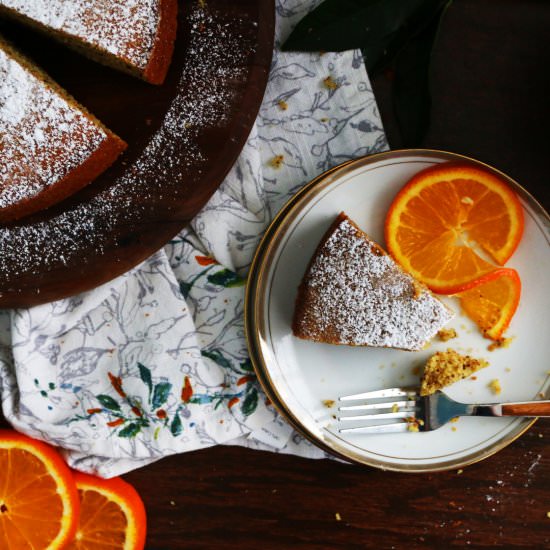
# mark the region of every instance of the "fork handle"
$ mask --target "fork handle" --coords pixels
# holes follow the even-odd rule
[[[546,417],[550,416],[550,401],[535,401],[533,402],[523,402],[502,404],[502,416],[514,416],[537,417]]]

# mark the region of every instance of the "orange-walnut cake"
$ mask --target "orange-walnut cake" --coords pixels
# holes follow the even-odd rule
[[[164,81],[172,57],[177,25],[177,0],[33,0],[0,0],[0,12],[47,33],[54,38],[98,61],[130,73],[151,83],[159,84]]]
[[[111,165],[127,145],[89,113],[43,72],[0,37],[0,223],[12,221],[49,207],[80,189]]]
[[[303,339],[333,344],[397,348],[407,350],[420,350],[453,316],[452,311],[423,285],[401,269],[389,255],[366,235],[347,215],[341,213],[328,230],[315,251],[298,290],[292,328],[295,335]]]

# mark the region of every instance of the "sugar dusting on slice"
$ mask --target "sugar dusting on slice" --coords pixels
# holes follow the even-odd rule
[[[151,212],[158,212],[158,201],[163,198],[177,206],[177,201],[184,201],[190,185],[196,185],[207,171],[211,160],[203,152],[200,140],[203,129],[223,127],[235,102],[233,87],[228,82],[241,81],[247,75],[247,56],[255,50],[250,38],[254,33],[249,29],[257,23],[236,17],[226,19],[215,13],[203,9],[195,3],[188,18],[189,42],[178,90],[161,125],[139,157],[107,188],[88,201],[80,203],[48,219],[6,228],[0,226],[0,283],[5,290],[18,289],[18,278],[55,269],[62,265],[80,265],[100,261],[106,250],[117,246],[112,234],[121,226],[135,227],[144,219],[151,219]],[[157,223],[163,223],[163,217],[159,214]]]
[[[343,217],[318,249],[303,282],[303,301],[300,319],[295,320],[301,337],[318,341],[330,341],[341,344],[388,347],[415,350],[421,349],[453,315],[450,310],[427,289],[421,286],[398,266],[393,259],[372,242],[347,219]]]
[[[0,0],[0,5],[14,10],[43,25],[82,40],[103,51],[112,54],[141,69],[146,67],[152,51],[159,18],[159,0],[113,0],[107,1],[87,0]]]
[[[63,178],[89,158],[107,137],[105,131],[91,120],[76,107],[69,104],[65,99],[26,68],[5,49],[0,40],[0,149],[2,159],[0,163],[0,208],[5,208],[31,198]]]

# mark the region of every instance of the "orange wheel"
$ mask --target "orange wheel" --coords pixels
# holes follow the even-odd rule
[[[11,430],[0,430],[0,548],[6,550],[63,549],[75,534],[78,521],[79,498],[71,471],[54,448]]]
[[[456,295],[460,299],[460,303],[463,310],[478,326],[485,337],[495,340],[501,339],[504,332],[508,327],[519,303],[521,292],[521,282],[518,274],[514,269],[500,268],[482,278],[477,286]]]
[[[93,476],[75,472],[74,476],[81,502],[80,521],[78,525],[75,538],[68,548],[82,550],[140,550],[144,548],[146,535],[146,515],[143,503],[139,495],[132,486],[120,478],[104,479]]]
[[[523,231],[523,210],[516,195],[503,180],[492,173],[469,164],[443,163],[422,171],[414,176],[399,192],[390,206],[385,225],[385,236],[389,252],[408,272],[437,292],[448,294],[453,294],[474,286],[479,278],[495,269],[491,260],[502,266],[518,247]]]

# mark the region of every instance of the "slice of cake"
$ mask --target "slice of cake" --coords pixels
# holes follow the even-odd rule
[[[95,60],[130,73],[154,84],[161,84],[164,80],[172,57],[177,23],[177,0],[0,0],[0,11],[51,35]]]
[[[46,208],[70,195],[83,187],[105,170],[127,146],[123,141],[106,128],[45,74],[0,37],[0,223],[12,221]]]
[[[470,356],[464,356],[451,349],[444,352],[437,352],[429,358],[425,367],[421,383],[420,394],[423,396],[432,394],[441,389],[447,386],[470,376],[477,371],[488,366],[488,362],[482,359],[477,359]]]
[[[363,232],[342,212],[329,229],[318,246],[311,260],[298,292],[293,323],[293,333],[300,338],[324,343],[397,348],[408,350],[420,350],[453,315],[449,308],[433,295],[428,289],[402,270],[386,252]]]

